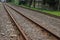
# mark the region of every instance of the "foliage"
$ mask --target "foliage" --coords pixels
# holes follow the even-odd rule
[[[17,4],[23,5],[28,7],[31,8],[33,6],[33,8],[31,9],[36,10],[37,9],[36,6],[38,5],[38,11],[46,12],[50,14],[57,15],[57,16],[60,16],[60,12],[59,11],[51,11],[51,10],[58,10],[59,9],[58,6],[59,6],[59,0],[42,0],[42,3],[41,3],[42,5],[40,6],[39,4],[40,4],[40,1],[38,1],[36,2],[36,0],[24,0],[23,2],[22,0],[13,0],[14,3]],[[43,7],[45,7],[46,4],[48,4],[49,9],[48,10],[41,10],[39,7],[43,8],[44,9]],[[50,11],[47,11],[50,10]],[[36,5],[36,4],[38,4]],[[44,6],[42,7],[42,6]],[[47,7],[45,9],[46,9]]]

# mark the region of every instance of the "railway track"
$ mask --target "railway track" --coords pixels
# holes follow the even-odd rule
[[[28,39],[24,33],[24,32],[20,27],[20,25],[16,23],[16,22],[13,18],[8,12],[5,7],[3,3],[2,5],[4,6],[5,10],[8,14],[9,18],[10,18],[11,22],[13,22],[14,27],[18,32],[19,30],[19,34],[17,35],[19,35],[16,40],[28,40]],[[12,38],[14,37],[12,36],[11,36]],[[13,33],[13,35],[14,35],[14,34]]]
[[[9,15],[7,11],[4,9],[4,6],[1,2],[0,5],[0,40],[28,40],[24,38],[24,37],[20,31],[17,27],[17,26]]]
[[[16,7],[16,8],[14,6],[11,6],[12,5],[6,4],[9,7],[11,8],[20,14],[24,16],[33,22],[41,26],[41,27],[56,35],[58,38],[60,38],[60,31],[59,28],[60,28],[60,22],[59,19],[57,19],[44,15],[41,16],[41,14],[38,14],[37,12],[36,13],[35,12],[33,12],[30,10],[30,12],[28,10],[24,13],[24,11],[27,9],[24,9],[24,8],[20,8],[20,10],[19,10],[19,8]],[[43,20],[41,20],[41,17],[42,17]],[[35,13],[36,15],[34,15]],[[47,21],[46,19],[48,19]],[[53,22],[52,20],[54,20]],[[22,10],[22,11],[19,11]],[[32,14],[32,13],[34,13]],[[35,16],[37,16],[35,17]],[[46,17],[44,18],[44,17]],[[45,19],[45,18],[47,18]],[[49,19],[49,18],[51,18]],[[43,20],[45,20],[43,21]],[[28,11],[28,12],[27,11]],[[36,13],[37,13],[37,14]],[[40,15],[40,16],[39,15]],[[39,17],[40,17],[40,18]],[[46,22],[45,22],[46,21]],[[47,22],[47,23],[46,23]]]
[[[25,40],[59,40],[60,38],[46,29],[41,26],[28,18],[25,16],[21,14],[15,10],[14,10],[11,8],[5,5],[4,7],[8,13],[11,18],[17,26],[18,28],[21,32],[22,33]],[[26,30],[26,28],[27,28],[27,29]]]

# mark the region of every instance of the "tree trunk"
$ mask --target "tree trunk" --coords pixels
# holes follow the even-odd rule
[[[34,0],[34,5],[33,5],[35,9],[35,6],[36,0]]]
[[[29,3],[29,7],[31,7],[33,0],[30,0]]]

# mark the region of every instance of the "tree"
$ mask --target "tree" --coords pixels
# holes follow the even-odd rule
[[[11,2],[13,0],[6,0],[6,2]]]
[[[43,4],[45,5],[47,3],[48,4],[50,9],[52,10],[56,10],[57,9],[57,5],[58,5],[56,0],[43,0]]]
[[[59,12],[60,8],[60,0],[58,0],[57,4],[58,2],[58,8],[57,8]]]
[[[29,0],[29,7],[31,7],[33,0]]]
[[[36,0],[34,0],[34,4],[33,6],[35,9],[35,6]]]

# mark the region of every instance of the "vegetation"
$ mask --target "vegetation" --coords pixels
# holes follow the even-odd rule
[[[31,8],[26,6],[20,5],[20,6],[30,9],[39,11],[48,13],[53,15],[60,16],[60,11],[52,11],[54,10],[50,11],[52,10],[47,10],[36,8],[31,7]]]
[[[60,11],[59,13],[60,7],[60,0],[13,0],[14,3],[20,5],[22,5],[29,8],[33,10],[36,10],[44,12],[55,15],[60,16]]]

